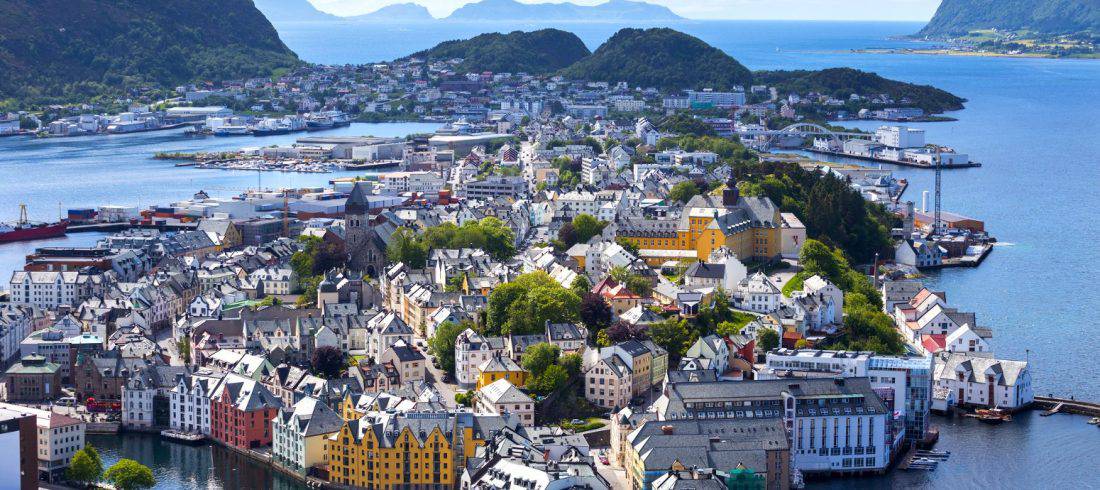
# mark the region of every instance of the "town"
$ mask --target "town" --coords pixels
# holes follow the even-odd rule
[[[191,197],[145,208],[109,205],[68,211],[69,232],[107,231],[92,247],[38,247],[10,277],[0,336],[0,359],[6,362],[0,411],[22,431],[40,432],[38,458],[24,458],[24,476],[54,483],[95,481],[84,434],[149,432],[179,444],[216,443],[313,486],[350,487],[672,489],[683,485],[787,489],[813,480],[935,468],[947,455],[931,449],[939,433],[932,413],[966,413],[994,424],[1035,403],[1028,362],[996,357],[991,327],[919,281],[920,272],[991,248],[982,221],[936,210],[901,199],[906,186],[887,170],[828,164],[754,150],[734,137],[741,122],[686,114],[711,112],[767,118],[775,100],[749,105],[745,93],[703,91],[661,100],[671,114],[640,114],[650,102],[626,97],[600,105],[610,86],[479,73],[422,97],[387,102],[435,116],[434,107],[452,107],[451,121],[433,134],[394,138],[310,135],[291,146],[250,149],[249,158],[288,158],[390,168],[315,188],[253,189],[225,198],[199,190]],[[569,95],[573,103],[560,107],[516,93],[488,110],[478,87],[507,79]],[[175,112],[208,128],[239,126],[222,106],[178,107]],[[297,100],[299,111],[348,111],[355,89],[322,101]],[[373,67],[393,81],[415,78],[424,67]],[[887,127],[880,134],[918,138],[907,128]],[[185,97],[195,103],[222,96],[194,90]]]

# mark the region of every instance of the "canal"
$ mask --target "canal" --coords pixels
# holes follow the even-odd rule
[[[124,433],[115,435],[89,434],[86,439],[88,445],[94,446],[100,453],[105,469],[122,458],[134,459],[151,468],[157,482],[156,489],[225,489],[248,490],[257,489],[294,490],[307,488],[303,483],[282,473],[273,470],[267,465],[215,444],[207,444],[195,446],[166,441],[156,434],[134,433]]]

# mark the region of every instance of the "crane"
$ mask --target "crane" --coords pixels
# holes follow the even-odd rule
[[[942,229],[942,208],[941,204],[942,194],[942,154],[940,145],[936,145],[935,189],[934,217],[933,234],[940,234]]]

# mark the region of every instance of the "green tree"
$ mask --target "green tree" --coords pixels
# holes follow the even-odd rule
[[[560,365],[555,364],[547,367],[545,371],[539,376],[531,376],[527,383],[526,388],[536,394],[546,396],[565,385],[568,380],[569,375],[567,369]]]
[[[582,274],[578,274],[570,286],[570,290],[581,297],[590,292],[592,286],[587,277]]]
[[[119,490],[136,490],[150,488],[156,485],[156,481],[151,470],[143,464],[131,459],[121,459],[107,470],[104,476],[106,480]]]
[[[593,237],[601,233],[607,224],[606,222],[601,222],[591,215],[582,213],[573,218],[572,223],[576,241],[578,243],[586,243]]]
[[[693,181],[684,181],[674,185],[668,195],[669,199],[686,204],[692,198],[701,192]]]
[[[561,356],[559,360],[559,364],[564,367],[571,378],[580,375],[583,362],[582,356],[576,353],[572,353]]]
[[[637,257],[640,255],[640,250],[636,243],[629,239],[621,237],[617,237],[614,241],[634,256]]]
[[[401,227],[394,231],[391,237],[391,241],[386,252],[387,258],[392,262],[402,262],[414,269],[423,268],[426,264],[428,253],[428,248],[412,230],[405,227]]]
[[[720,336],[738,335],[744,327],[757,318],[754,315],[742,312],[732,312],[733,316],[732,319],[718,323],[715,333]]]
[[[770,328],[766,328],[758,332],[756,339],[758,348],[765,352],[769,352],[779,346],[780,341],[778,333]]]
[[[460,334],[472,325],[468,324],[458,324],[447,321],[437,326],[433,337],[428,340],[428,348],[430,353],[435,356],[443,370],[452,375],[455,373],[455,355],[454,350],[457,338]]]
[[[549,343],[543,342],[532,346],[525,351],[521,359],[522,367],[533,376],[539,376],[543,374],[548,367],[557,363],[560,355],[560,347]]]
[[[538,271],[521,275],[511,282],[498,287],[490,294],[487,309],[487,328],[489,333],[494,335],[525,334],[543,332],[547,321],[554,323],[575,322],[579,320],[580,298],[572,291],[564,288],[542,271]]]
[[[177,342],[177,349],[181,358],[185,364],[191,364],[191,347],[190,338],[186,335],[181,335]]]
[[[66,478],[74,482],[79,483],[84,486],[88,486],[99,481],[103,474],[103,466],[99,454],[93,446],[88,445],[76,452],[73,457],[69,467],[66,471]]]
[[[649,335],[652,341],[657,345],[665,349],[669,354],[670,358],[678,360],[694,342],[693,335],[686,320],[671,318],[654,324],[649,327]]]

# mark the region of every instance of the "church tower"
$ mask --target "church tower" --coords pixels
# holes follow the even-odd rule
[[[367,184],[363,182],[356,182],[350,195],[345,205],[345,246],[348,257],[348,266],[351,270],[374,277],[384,266],[385,243],[376,233],[370,223],[370,217],[368,213],[369,205],[367,197]]]

